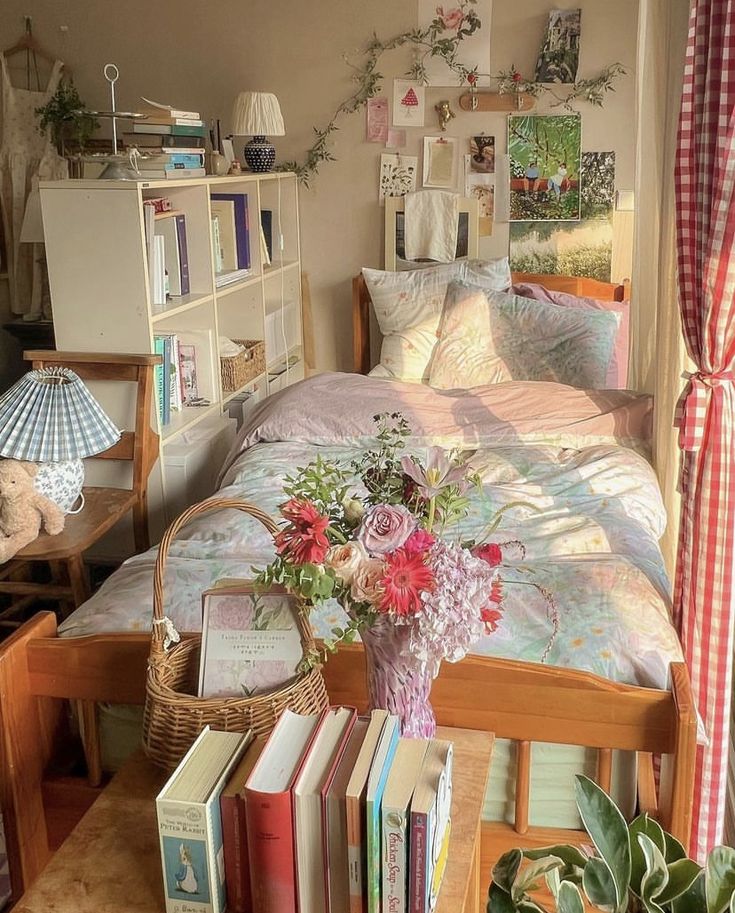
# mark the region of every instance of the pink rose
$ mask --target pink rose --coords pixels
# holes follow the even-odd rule
[[[404,549],[409,556],[417,555],[425,552],[429,550],[436,540],[432,534],[421,528],[417,528],[409,537],[404,544]]]
[[[443,6],[438,6],[436,10],[438,16],[441,20],[446,30],[457,30],[461,25],[464,18],[464,14],[460,8],[454,8],[449,10],[445,13],[443,10]]]
[[[502,562],[502,550],[499,544],[492,543],[487,543],[475,546],[470,550],[473,556],[484,561],[492,567],[496,566]]]
[[[407,508],[400,505],[390,505],[380,504],[372,507],[366,512],[356,537],[371,555],[381,555],[389,553],[401,547],[416,527],[416,520]]]
[[[382,560],[375,558],[369,558],[361,563],[356,570],[352,578],[351,591],[352,599],[358,602],[366,602],[376,608],[383,594],[381,582],[385,566]]]

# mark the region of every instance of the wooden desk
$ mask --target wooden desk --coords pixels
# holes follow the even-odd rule
[[[154,798],[167,777],[138,752],[119,771],[14,909],[14,913],[162,913],[165,909]],[[439,727],[436,737],[454,741],[452,830],[448,862],[436,913],[479,913],[487,888],[480,867],[480,830],[481,814],[493,748],[493,736],[485,732]]]

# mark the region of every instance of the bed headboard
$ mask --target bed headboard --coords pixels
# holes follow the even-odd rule
[[[512,273],[513,284],[530,283],[542,285],[550,290],[559,291],[578,296],[610,301],[624,301],[630,298],[630,283],[621,284],[607,283],[587,278],[543,274],[519,273]],[[367,374],[372,367],[371,360],[370,328],[371,318],[371,298],[362,273],[353,278],[353,369],[355,373]]]

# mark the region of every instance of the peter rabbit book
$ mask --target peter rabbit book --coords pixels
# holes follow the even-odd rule
[[[387,780],[382,802],[382,908],[385,913],[407,913],[407,892],[409,868],[410,804],[429,744],[427,740],[401,738]]]
[[[431,913],[435,908],[446,865],[451,828],[453,746],[451,742],[433,740],[427,751],[411,804],[410,870],[409,879],[410,913]]]
[[[386,710],[372,710],[367,730],[345,792],[348,868],[349,881],[350,913],[367,913],[367,877],[366,872],[367,852],[366,801],[367,783],[374,757],[384,726],[389,715]]]
[[[385,786],[391,766],[393,762],[399,739],[399,722],[397,717],[390,715],[385,722],[374,757],[367,783],[366,798],[367,857],[366,864],[367,888],[367,903],[368,913],[380,913],[381,907],[381,807]]]
[[[252,586],[240,585],[231,587],[216,587],[204,592],[199,693],[201,697],[252,696],[282,686],[294,677],[303,658],[303,649],[298,625],[296,599],[281,587],[272,587],[266,592],[256,592]]]
[[[293,795],[294,829],[298,906],[301,913],[312,911],[323,913],[326,908],[324,835],[322,815],[322,792],[354,723],[356,716],[355,708],[335,707],[328,710],[322,718],[294,786]]]
[[[167,913],[224,913],[226,902],[220,795],[225,784],[253,738],[252,733],[230,733],[215,731],[206,726],[159,794],[156,801]]]

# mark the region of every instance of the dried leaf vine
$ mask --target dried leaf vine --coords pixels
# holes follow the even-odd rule
[[[460,0],[457,6],[444,11],[442,6],[437,7],[437,15],[427,27],[411,29],[385,41],[374,34],[363,52],[360,63],[353,62],[348,55],[343,55],[344,62],[352,69],[352,80],[356,85],[354,92],[338,106],[326,126],[313,128],[315,139],[303,162],[292,161],[281,163],[280,170],[294,172],[306,188],[318,173],[321,164],[337,160],[329,145],[332,136],[339,128],[339,122],[346,116],[357,112],[381,91],[383,75],[377,67],[384,53],[409,45],[414,48],[414,60],[405,76],[423,84],[427,84],[427,61],[439,57],[457,78],[457,85],[475,86],[481,77],[496,81],[499,94],[530,94],[536,97],[547,95],[554,99],[551,108],[560,107],[570,111],[574,102],[581,101],[600,107],[607,93],[614,90],[614,81],[627,72],[621,64],[615,63],[605,68],[599,75],[563,86],[563,94],[559,92],[560,86],[539,83],[524,78],[515,68],[495,74],[481,74],[463,65],[458,59],[462,42],[482,27],[475,6],[478,0]]]

